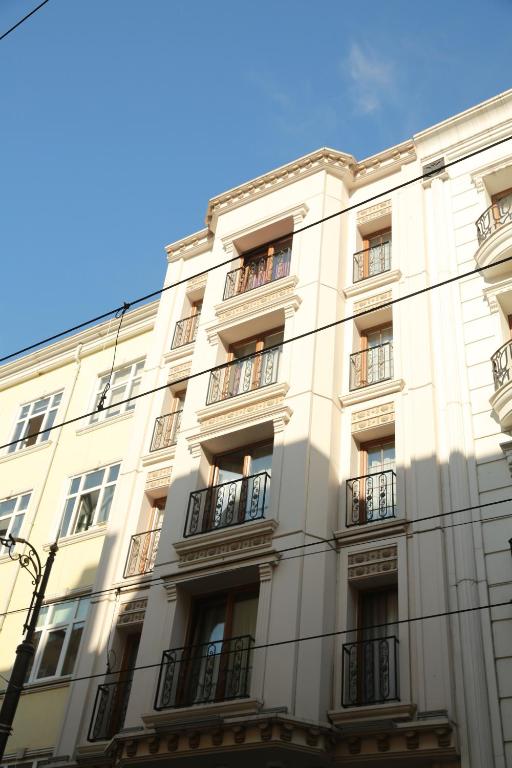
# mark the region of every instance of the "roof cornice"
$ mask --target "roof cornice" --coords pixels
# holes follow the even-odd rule
[[[119,323],[117,319],[110,319],[41,349],[19,358],[0,367],[0,391],[26,380],[63,366],[77,359],[83,358],[114,344]],[[125,314],[119,338],[120,343],[140,334],[145,333],[152,329],[156,317],[159,301],[154,301]]]
[[[174,242],[165,247],[168,264],[182,259],[187,259],[207,251],[212,248],[213,238],[212,234],[208,228],[205,228]]]

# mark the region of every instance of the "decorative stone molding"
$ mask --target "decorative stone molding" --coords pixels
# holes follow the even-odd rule
[[[370,177],[378,177],[386,175],[406,164],[416,160],[416,149],[413,141],[405,141],[405,142],[362,161],[357,164],[354,171],[354,183],[365,182]]]
[[[338,547],[351,547],[361,544],[370,545],[373,541],[380,542],[387,538],[396,540],[397,537],[407,534],[410,523],[402,517],[386,518],[381,521],[377,521],[367,525],[353,526],[334,532]]]
[[[168,376],[168,384],[178,381],[189,376],[191,371],[191,361],[187,361],[187,362],[177,366],[172,367],[169,371]]]
[[[172,461],[175,457],[176,447],[176,443],[167,447],[158,449],[142,456],[141,458],[142,466],[149,466],[157,463]]]
[[[509,472],[512,477],[512,441],[506,441],[508,442],[501,443],[500,446],[506,459]]]
[[[348,577],[349,581],[371,578],[385,574],[396,573],[398,568],[397,545],[388,545],[390,546],[349,554],[348,557]]]
[[[392,291],[387,291],[383,293],[374,295],[354,303],[354,313],[357,313],[379,308],[392,300]]]
[[[354,405],[381,397],[397,393],[403,390],[405,383],[403,379],[392,379],[372,384],[339,396],[340,403],[344,407]]]
[[[512,223],[505,223],[497,229],[479,245],[474,257],[476,262],[477,267],[481,269],[481,273],[485,281],[493,280],[499,277],[510,273],[510,262],[501,263],[496,263],[510,257],[512,253]]]
[[[512,429],[512,382],[509,381],[492,394],[489,400],[491,406],[499,420],[502,431],[507,431]]]
[[[277,383],[213,404],[197,412],[197,419],[199,423],[199,431],[187,436],[190,452],[194,455],[200,455],[200,444],[204,441],[232,431],[239,428],[270,421],[274,421],[274,432],[282,431],[293,413],[291,408],[285,405],[285,398],[289,388],[287,383]]]
[[[373,407],[358,411],[352,411],[351,428],[352,434],[362,432],[366,430],[392,423],[395,421],[395,405],[393,400]]]
[[[206,228],[165,246],[168,264],[182,259],[185,260],[211,249],[213,242],[213,237],[209,229]]]
[[[171,481],[172,467],[165,467],[160,469],[149,472],[146,480],[145,489],[146,491],[156,489],[165,488],[170,485]]]
[[[207,282],[208,274],[201,274],[194,277],[187,281],[186,286],[186,292],[189,293],[201,290],[205,288]]]
[[[273,575],[274,563],[270,562],[259,563],[259,568],[260,582],[267,581],[271,581]]]
[[[180,559],[178,565],[180,569],[205,566],[209,567],[222,563],[254,556],[262,553],[269,554],[274,553],[273,544],[273,535],[278,525],[275,520],[261,519],[222,529],[192,536],[174,543],[174,547]],[[270,578],[272,566],[266,562],[260,565],[260,574],[270,572]]]
[[[290,276],[285,278],[281,278],[246,292],[237,295],[215,306],[217,321],[205,327],[210,344],[218,343],[219,337],[224,331],[241,322],[249,322],[270,309],[273,311],[282,310],[286,318],[292,316],[297,310],[302,300],[294,291],[298,281],[297,276]]]
[[[177,598],[177,584],[174,580],[173,582],[164,579],[163,585],[165,590],[168,602],[175,602]]]
[[[141,624],[144,620],[147,603],[147,598],[143,598],[134,600],[121,604],[117,620],[117,627],[131,626],[135,624]]]
[[[359,209],[357,213],[357,224],[359,225],[364,224],[391,214],[391,199],[388,199],[369,207],[363,209]]]
[[[471,179],[478,192],[482,193],[486,193],[485,181],[487,177],[499,171],[507,169],[511,166],[510,158],[508,157],[505,159],[501,158],[496,161],[491,163],[471,174]]]

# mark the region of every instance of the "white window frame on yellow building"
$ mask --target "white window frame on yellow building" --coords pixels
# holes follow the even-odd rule
[[[106,466],[95,468],[74,476],[70,478],[65,497],[64,506],[59,525],[59,536],[68,538],[87,531],[96,526],[106,523],[108,519],[114,496],[120,468],[120,462],[115,462]],[[87,526],[80,530],[75,530],[80,516],[80,508],[86,494],[94,492],[99,491],[92,513],[91,520]],[[103,506],[106,488],[113,488],[106,515],[102,515],[102,519],[98,521],[99,513]],[[86,488],[87,478],[99,472],[104,472],[101,482],[93,484]],[[118,469],[113,480],[108,480],[110,473],[116,466]],[[70,510],[65,530],[64,525],[69,504]]]
[[[12,434],[11,441],[19,440],[8,446],[7,453],[12,453],[16,451],[42,443],[48,440],[51,432],[42,431],[50,428],[55,422],[58,410],[62,401],[63,389],[30,402],[21,405]],[[43,409],[37,410],[39,404],[48,401]],[[27,436],[32,434],[35,436],[27,440]]]
[[[99,376],[90,410],[95,412],[89,417],[89,424],[95,424],[104,420],[116,417],[131,411],[135,408],[135,401],[128,402],[116,407],[117,402],[136,395],[139,390],[146,358],[140,358],[132,362],[117,368],[113,371],[110,386],[106,394],[104,405],[102,411],[97,411],[98,404],[110,378],[110,371]],[[120,384],[115,382],[127,372],[127,378]]]

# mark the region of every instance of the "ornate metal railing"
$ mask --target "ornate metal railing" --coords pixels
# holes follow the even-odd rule
[[[346,499],[347,511],[346,522],[347,526],[360,525],[396,517],[396,473],[392,470],[385,470],[378,473],[348,479],[346,485],[347,501]]]
[[[173,412],[158,417],[155,421],[154,428],[151,442],[150,451],[151,452],[175,445],[181,422],[182,410]]]
[[[290,267],[291,252],[291,248],[286,248],[277,252],[270,256],[263,256],[259,259],[252,259],[248,264],[230,272],[227,274],[223,298],[224,300],[248,291],[281,278],[288,276]]]
[[[212,371],[210,375],[206,404],[210,404],[234,397],[240,394],[272,384],[277,381],[279,358],[283,347],[279,346],[267,349],[240,360],[234,360]]]
[[[483,242],[497,230],[504,225],[512,222],[512,193],[510,193],[491,204],[477,220],[475,223],[476,225],[479,245]]]
[[[393,374],[393,346],[391,342],[386,343],[351,354],[350,359],[350,390],[354,390],[392,378]]]
[[[124,578],[147,573],[153,570],[157,552],[161,529],[159,528],[135,534],[131,538],[130,545],[124,571]]]
[[[265,472],[212,486],[190,493],[184,536],[186,537],[243,523],[262,518],[268,505],[270,488],[270,475]]]
[[[247,697],[249,692],[253,638],[247,635],[206,644],[164,651],[159,674],[155,702],[155,710],[181,707]]]
[[[128,680],[103,684],[98,686],[88,733],[88,740],[92,742],[111,739],[122,727],[124,723],[132,681]]]
[[[512,368],[512,340],[509,340],[504,344],[492,355],[491,360],[495,389],[497,390],[511,380]]]
[[[353,258],[353,282],[355,283],[373,276],[390,270],[391,266],[391,241],[385,241],[369,248],[354,253]]]
[[[398,654],[398,639],[395,635],[381,638],[343,644],[342,687],[342,707],[371,705],[399,699]]]
[[[196,339],[200,313],[196,314],[178,321],[176,324],[171,347],[173,349],[180,347],[192,342]]]

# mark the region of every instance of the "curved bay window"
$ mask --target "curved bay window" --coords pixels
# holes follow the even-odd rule
[[[264,517],[269,504],[273,443],[269,441],[216,456],[211,471],[211,482],[208,488],[190,493],[185,532],[184,536],[189,536],[247,522]]]
[[[224,300],[284,277],[288,276],[289,272],[291,255],[292,237],[287,237],[242,254],[242,265],[227,274],[224,293]]]
[[[252,647],[254,643],[258,602],[258,586],[250,586],[196,600],[194,604],[185,647],[164,652],[159,677],[155,705],[155,709],[181,707],[247,697],[249,692],[252,658]]]

